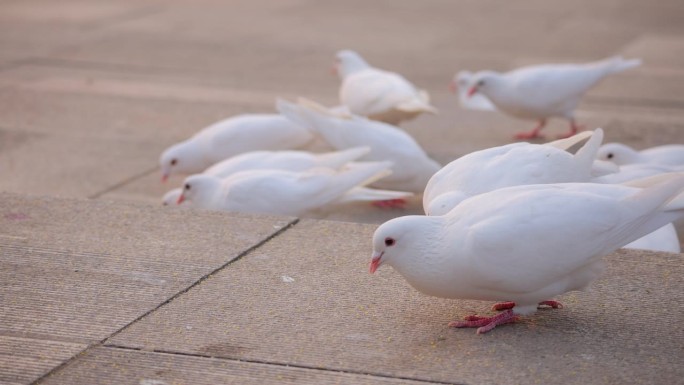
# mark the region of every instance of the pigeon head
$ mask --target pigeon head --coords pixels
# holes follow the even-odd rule
[[[335,59],[335,64],[333,68],[334,72],[342,79],[343,79],[348,75],[361,70],[368,68],[369,66],[365,60],[357,53],[351,50],[343,50],[337,52]]]
[[[618,143],[607,143],[599,148],[597,155],[597,159],[612,162],[618,165],[624,165],[632,163],[639,163],[639,155],[637,151],[628,146]]]
[[[404,216],[386,222],[376,229],[373,238],[373,253],[370,265],[370,273],[373,274],[382,264],[386,263],[398,270],[403,274],[405,270],[410,270],[412,266],[421,264],[422,253],[419,248],[435,236],[429,234],[434,227],[429,225],[438,217],[412,216]]]
[[[171,174],[188,174],[200,172],[207,167],[200,151],[195,148],[195,143],[189,140],[175,144],[165,150],[161,155],[159,161],[162,173],[162,181],[166,181]]]
[[[455,75],[449,85],[449,89],[452,93],[456,93],[460,89],[466,88],[470,85],[470,81],[473,75],[470,71],[460,71]]]
[[[501,82],[501,77],[498,73],[491,71],[483,71],[475,74],[472,79],[470,87],[467,94],[470,97],[477,93],[480,93],[486,96],[490,96]]]
[[[209,204],[216,191],[221,187],[221,179],[212,176],[201,174],[196,175],[191,175],[185,179],[182,188],[182,192],[178,198],[177,203],[180,204],[186,201],[191,202],[199,207],[209,208]]]

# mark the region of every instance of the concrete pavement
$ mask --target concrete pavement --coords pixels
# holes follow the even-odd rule
[[[621,141],[639,148],[684,141],[684,5],[679,0],[555,2],[528,0],[511,4],[494,1],[364,1],[330,2],[299,0],[237,2],[162,0],[0,0],[0,292],[0,384],[59,384],[124,383],[148,385],[239,383],[682,383],[683,373],[681,285],[681,256],[623,251],[608,257],[609,273],[586,292],[565,295],[566,309],[540,312],[519,324],[499,328],[490,335],[476,337],[472,330],[448,330],[445,323],[472,312],[485,312],[490,304],[474,301],[447,301],[421,296],[389,269],[370,277],[366,271],[372,225],[191,211],[159,207],[160,195],[180,183],[180,176],[161,185],[156,160],[163,149],[213,122],[241,112],[272,112],[275,98],[304,96],[329,105],[337,103],[338,80],[328,74],[335,50],[355,48],[374,65],[400,72],[430,93],[441,114],[421,117],[402,126],[438,161],[445,163],[473,150],[509,143],[513,133],[532,125],[495,113],[460,110],[446,87],[452,75],[460,69],[507,69],[538,62],[590,61],[617,54],[644,58],[644,66],[607,79],[587,95],[577,112],[580,123],[605,129],[608,141]],[[323,219],[373,223],[421,211],[417,199],[404,210],[383,210],[366,206],[346,207]],[[565,121],[552,121],[548,135],[565,132]]]

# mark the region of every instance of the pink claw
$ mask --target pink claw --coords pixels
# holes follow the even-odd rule
[[[477,327],[476,334],[483,334],[495,328],[496,326],[516,321],[520,317],[514,313],[509,309],[493,317],[483,317],[475,315],[465,317],[465,321],[453,321],[448,324],[449,327],[461,328],[468,327],[468,328]]]
[[[515,302],[504,302],[500,303],[497,303],[492,306],[492,311],[499,311],[511,309],[515,306]],[[562,303],[554,300],[544,300],[537,305],[541,306],[548,306],[554,309],[559,309],[563,308]]]

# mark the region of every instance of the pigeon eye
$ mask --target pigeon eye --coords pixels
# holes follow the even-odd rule
[[[390,247],[394,245],[396,241],[393,238],[389,237],[387,239],[386,237],[384,242],[386,246]]]
[[[191,186],[188,182],[187,185],[186,183],[184,187],[185,189],[186,190],[190,190],[191,188]]]
[[[612,159],[614,156],[614,154],[612,153],[608,153],[607,155],[607,159]]]
[[[477,86],[480,87],[484,86],[485,85],[485,81],[483,80],[481,80],[477,82]]]
[[[176,160],[175,158],[171,160],[170,164],[173,166],[174,166],[178,163],[177,158]]]

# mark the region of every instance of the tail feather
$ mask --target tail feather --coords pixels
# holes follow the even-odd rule
[[[662,211],[675,211],[684,210],[684,173],[680,172],[678,173],[670,173],[662,174],[625,183],[624,185],[639,188],[643,190],[627,199],[632,200],[643,206],[648,210],[654,210],[658,207],[662,206]]]
[[[317,162],[319,166],[325,167],[329,167],[334,169],[338,169],[348,163],[356,160],[368,154],[371,150],[369,147],[364,146],[360,147],[356,147],[345,150],[326,153],[317,155]]]
[[[625,70],[640,66],[642,63],[642,59],[625,59],[620,56],[615,56],[610,58],[603,61],[604,64],[608,70],[609,73],[616,73],[621,72]]]
[[[408,198],[414,195],[414,194],[410,192],[387,190],[383,190],[364,187],[357,187],[350,190],[340,198],[337,202],[342,203],[357,201],[377,201]]]
[[[584,146],[581,147],[577,152],[574,157],[576,161],[579,165],[581,169],[591,170],[594,163],[597,157],[598,151],[602,143],[604,134],[602,128],[597,128],[589,139]]]
[[[571,153],[576,153],[580,146],[584,144],[595,133],[591,131],[583,131],[579,133],[568,138],[558,140],[546,143],[544,145],[555,147],[559,149],[567,151]]]

